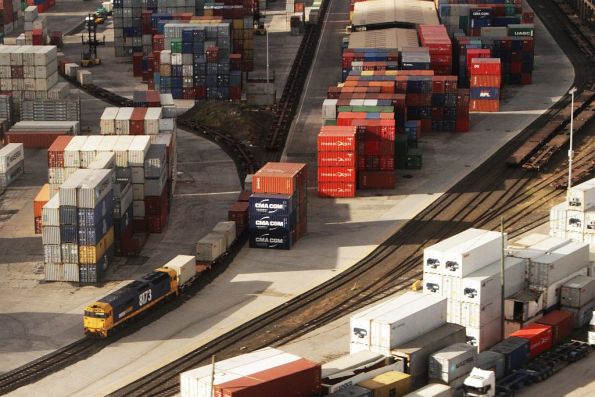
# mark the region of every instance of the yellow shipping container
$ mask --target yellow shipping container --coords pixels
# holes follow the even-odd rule
[[[96,264],[105,253],[108,248],[114,243],[114,228],[112,227],[100,241],[96,246],[79,246],[79,264]]]
[[[411,391],[411,376],[407,374],[395,371],[390,371],[373,378],[359,383],[358,385],[372,391],[373,393],[373,397],[398,397],[403,396]]]
[[[171,65],[167,64],[161,64],[160,67],[160,75],[163,77],[167,77],[171,76]]]
[[[243,29],[244,22],[243,19],[233,19],[233,29]]]

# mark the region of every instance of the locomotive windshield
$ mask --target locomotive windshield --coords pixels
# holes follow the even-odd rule
[[[103,312],[95,312],[85,311],[84,314],[86,317],[99,318],[105,318],[107,317],[105,313]]]

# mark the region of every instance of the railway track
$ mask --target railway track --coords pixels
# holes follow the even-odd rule
[[[505,162],[523,142],[546,125],[549,119],[556,116],[558,106],[536,120],[533,124],[407,224],[364,259],[334,278],[277,308],[272,310],[129,385],[114,392],[109,396],[171,396],[179,393],[179,373],[206,363],[213,354],[222,359],[270,345],[277,346],[292,340],[351,312],[407,287],[411,281],[419,277],[422,248],[471,227],[498,229],[501,217],[510,239],[545,223],[549,216],[549,206],[564,195],[551,186],[567,175],[562,167],[548,174],[539,174],[523,168],[508,168]],[[592,131],[577,140],[575,163],[577,169],[587,169],[595,160],[595,141]],[[581,88],[588,86],[593,71],[578,47],[562,47],[569,52],[577,70],[575,84]],[[561,26],[550,27],[556,22],[549,19],[550,28],[558,40],[562,34]],[[560,157],[553,153],[552,162],[562,162]],[[585,173],[580,173],[574,180],[585,177]]]

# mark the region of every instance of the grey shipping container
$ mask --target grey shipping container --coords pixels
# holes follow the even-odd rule
[[[497,380],[498,379],[505,375],[505,357],[501,352],[487,350],[478,354],[476,366],[481,369],[486,370],[491,370],[495,372]]]
[[[443,381],[448,384],[454,380],[471,372],[476,363],[477,353],[477,348],[464,343],[457,343],[446,347],[431,355],[429,361],[429,378]]]
[[[561,305],[575,308],[579,308],[581,307],[595,298],[595,277],[590,277],[581,275],[573,278],[564,284],[561,289],[561,298],[560,303]]]
[[[352,386],[348,388],[328,395],[328,397],[373,397],[373,392],[368,389],[358,386]]]
[[[574,316],[574,328],[580,328],[588,324],[592,317],[593,310],[595,310],[595,299],[592,300],[580,308],[576,308],[564,306],[561,306],[560,310],[571,312]]]
[[[447,323],[408,342],[391,350],[391,355],[396,357],[405,359],[406,363],[406,372],[414,377],[421,375],[427,377],[429,356],[437,351],[455,343],[464,343],[466,339],[465,327],[457,324]]]

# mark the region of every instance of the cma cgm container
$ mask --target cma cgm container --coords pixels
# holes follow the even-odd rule
[[[212,387],[214,387],[214,395],[232,397],[260,397],[269,396],[300,397],[318,395],[321,390],[321,370],[320,365],[294,355],[272,348],[265,348],[254,352],[225,360],[215,364],[215,373],[214,382],[211,384],[212,370],[211,364],[199,368],[184,372],[180,376],[180,389],[182,397],[211,397],[213,393]]]

